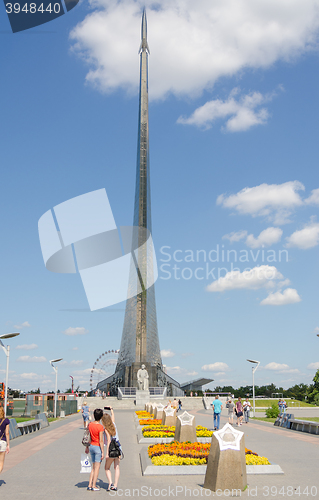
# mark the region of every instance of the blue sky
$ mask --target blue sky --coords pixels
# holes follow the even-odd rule
[[[319,220],[318,131],[318,0],[261,2],[256,5],[252,0],[226,1],[221,6],[205,0],[196,3],[172,1],[156,4],[146,1],[150,52],[150,141],[153,235],[159,268],[156,292],[160,344],[168,372],[180,382],[204,376],[215,379],[213,385],[245,385],[251,382],[251,369],[245,358],[261,360],[255,379],[257,385],[274,382],[285,387],[302,382],[309,383],[319,366],[318,269]],[[20,337],[11,341],[10,386],[28,390],[40,386],[42,391],[54,388],[54,377],[48,359],[64,357],[59,369],[59,389],[70,387],[69,374],[82,389],[89,388],[89,373],[96,358],[104,351],[120,348],[125,303],[91,313],[79,275],[49,273],[43,264],[37,228],[39,217],[57,204],[90,191],[106,188],[117,226],[132,224],[135,183],[141,2],[104,0],[82,3],[66,15],[50,23],[23,33],[11,34],[3,5],[0,14],[1,97],[1,273],[2,305],[0,313],[1,333],[20,330]],[[4,379],[5,354],[0,355],[0,372]],[[210,262],[215,259],[219,247],[219,262]]]

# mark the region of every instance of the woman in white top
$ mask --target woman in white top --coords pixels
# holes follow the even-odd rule
[[[251,406],[251,404],[248,397],[247,397],[245,402],[243,403],[244,413],[244,418],[245,423],[248,423],[249,421]]]
[[[112,408],[110,408],[111,416],[105,412],[101,421],[105,429],[106,445],[105,458],[106,456],[105,465],[105,471],[108,482],[108,491],[117,491],[117,487],[119,479],[120,473],[120,457],[116,458],[109,458],[109,446],[112,438],[115,438],[119,442],[117,430],[114,417],[114,413]],[[113,462],[114,464],[114,484],[112,481],[112,475],[110,469]]]

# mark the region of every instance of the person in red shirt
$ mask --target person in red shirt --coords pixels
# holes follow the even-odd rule
[[[101,489],[95,485],[98,477],[99,472],[101,463],[104,458],[104,441],[103,437],[104,433],[104,428],[100,421],[103,416],[103,410],[99,409],[94,409],[94,417],[95,421],[90,423],[88,427],[90,434],[91,438],[91,442],[90,446],[86,448],[85,452],[88,454],[89,451],[91,455],[92,466],[92,470],[90,475],[89,484],[87,489],[93,491],[98,491]]]

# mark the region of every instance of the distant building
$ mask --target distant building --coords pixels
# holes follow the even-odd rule
[[[32,416],[38,413],[49,412],[54,412],[54,393],[47,393],[39,394],[29,393],[26,394],[25,415],[29,415]],[[57,415],[62,410],[64,410],[66,415],[77,412],[77,406],[76,395],[71,393],[57,393]]]

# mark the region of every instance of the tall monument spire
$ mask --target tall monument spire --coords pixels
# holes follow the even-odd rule
[[[122,338],[116,372],[122,371],[124,379],[123,384],[127,387],[136,386],[136,372],[142,363],[146,365],[150,378],[150,386],[158,386],[159,380],[158,374],[162,366],[158,335],[154,285],[146,289],[142,283],[148,280],[149,274],[153,272],[153,255],[145,243],[147,231],[151,232],[150,166],[149,161],[149,129],[148,106],[148,57],[150,53],[147,40],[147,23],[145,8],[142,17],[140,55],[140,79],[138,133],[136,183],[134,214],[133,225],[139,228],[138,235],[138,244],[134,244],[136,260],[135,265],[131,270],[129,289],[134,286],[136,279],[136,269],[143,289],[138,295],[127,300]]]

